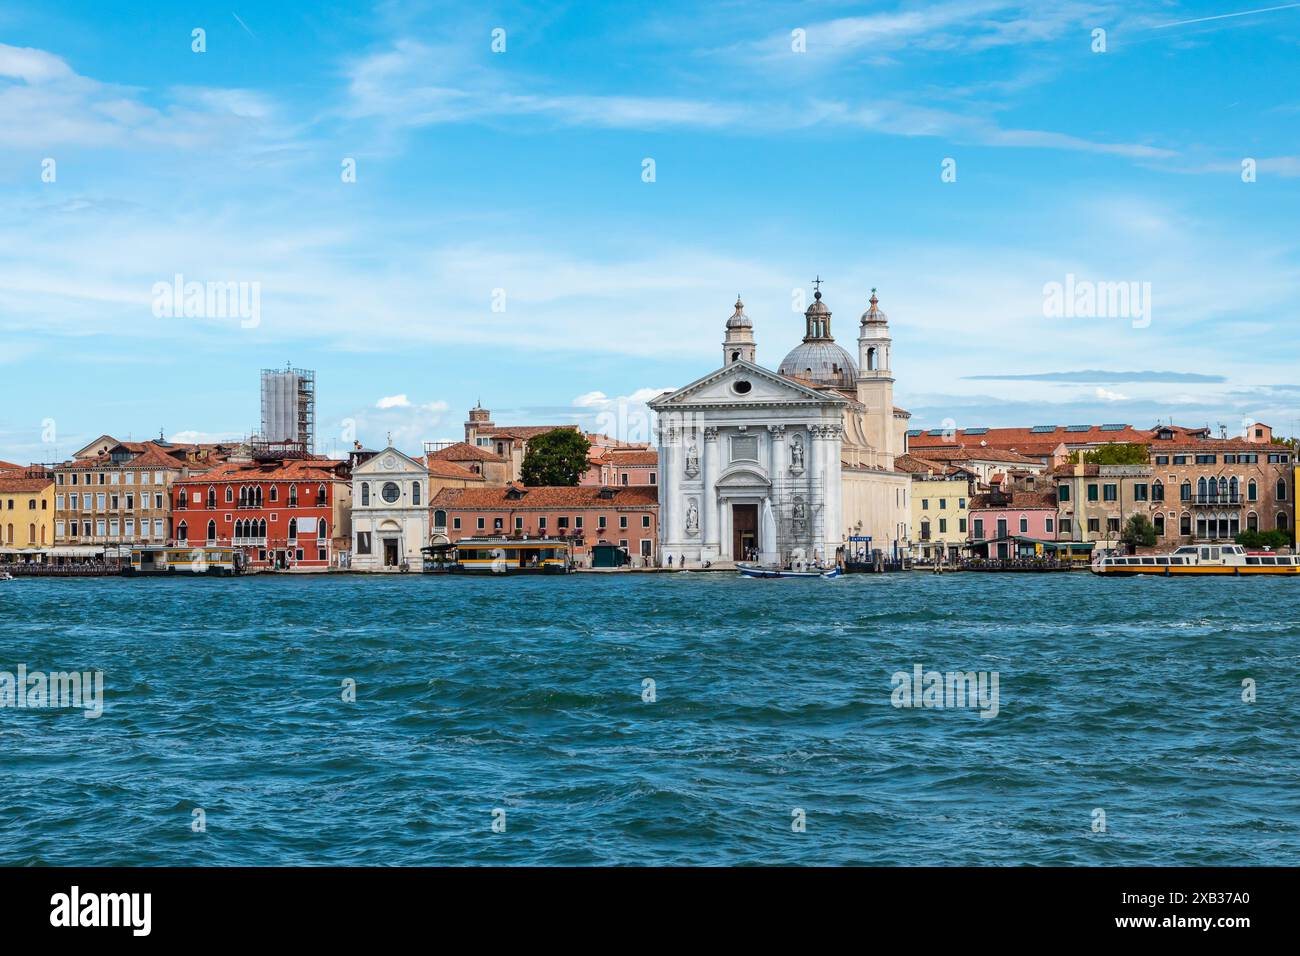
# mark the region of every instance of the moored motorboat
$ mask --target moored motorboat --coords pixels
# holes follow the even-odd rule
[[[1136,556],[1098,556],[1091,565],[1092,573],[1104,576],[1159,575],[1169,577],[1202,576],[1212,575],[1223,576],[1300,575],[1300,556],[1277,554],[1273,552],[1249,552],[1240,545],[1191,545],[1178,548],[1171,553]]]
[[[838,577],[841,573],[840,567],[824,568],[814,567],[808,570],[800,570],[773,568],[764,568],[756,565],[736,564],[736,570],[743,576],[753,578],[831,578]]]

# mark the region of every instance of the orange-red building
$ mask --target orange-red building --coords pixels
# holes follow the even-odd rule
[[[233,545],[245,553],[249,567],[301,571],[321,571],[340,564],[340,557],[351,549],[351,488],[348,462],[314,457],[310,458],[223,464],[199,476],[173,482],[173,536],[176,543]]]

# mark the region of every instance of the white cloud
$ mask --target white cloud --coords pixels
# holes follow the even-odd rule
[[[1128,396],[1116,391],[1111,390],[1103,387],[1097,387],[1095,390],[1095,397],[1101,400],[1109,402],[1128,401]]]
[[[383,397],[378,400],[375,407],[379,409],[386,409],[398,407],[410,407],[410,402],[405,394]]]

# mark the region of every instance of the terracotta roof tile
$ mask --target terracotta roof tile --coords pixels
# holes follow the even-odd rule
[[[482,482],[486,480],[482,475],[473,472],[453,462],[438,460],[430,456],[426,466],[431,477],[478,481]]]
[[[429,454],[426,460],[455,461],[483,461],[504,462],[506,459],[478,446],[463,442],[458,442]]]

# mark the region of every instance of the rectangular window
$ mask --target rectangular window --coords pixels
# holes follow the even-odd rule
[[[929,505],[928,499],[922,499],[921,504],[922,510],[928,510],[928,503]]]
[[[1174,455],[1173,458],[1173,465],[1185,465],[1187,462],[1187,455]]]
[[[1118,485],[1113,483],[1108,483],[1104,485],[1104,500],[1107,502],[1114,502],[1118,500]]]
[[[56,536],[61,537],[65,535],[65,522],[61,519],[55,521],[56,529]]]
[[[1064,518],[1064,517],[1059,520],[1059,532],[1063,535],[1068,535],[1072,534],[1072,522],[1070,518]]]
[[[476,523],[476,527],[479,531],[485,529],[485,518],[482,516],[478,516]]]
[[[1090,483],[1087,488],[1087,501],[1094,502],[1098,501],[1098,485],[1095,483]]]
[[[984,524],[982,518],[977,518],[973,520],[973,537],[978,540],[984,539]]]
[[[958,521],[958,531],[963,534],[967,532],[967,519],[961,517]]]
[[[127,536],[134,536],[135,530],[135,519],[129,517],[124,520],[124,531]]]
[[[95,496],[95,511],[105,511],[105,493],[97,493]]]
[[[1144,483],[1139,483],[1134,485],[1134,500],[1137,501],[1144,502],[1148,500],[1148,486]]]
[[[1169,461],[1169,455],[1157,455],[1155,461],[1156,465],[1168,465]]]
[[[503,526],[504,519],[500,517],[495,517],[493,523],[493,529],[497,531],[503,530]]]
[[[938,520],[938,530],[941,535],[947,532],[947,519],[941,516]],[[648,521],[648,516],[646,520]]]
[[[454,530],[459,530],[461,527],[461,517],[455,517],[452,519],[453,523],[452,526]]]
[[[642,527],[647,529],[650,527],[651,523],[650,515],[647,514],[642,516]]]
[[[598,528],[604,530],[607,526],[607,517],[604,515],[600,515],[598,518]]]
[[[1054,525],[1055,523],[1053,518],[1049,517],[1045,519],[1045,529],[1047,533],[1054,533]]]
[[[371,532],[357,532],[356,550],[358,554],[368,555],[371,554]]]
[[[1108,533],[1118,533],[1120,529],[1120,519],[1117,517],[1111,517],[1107,519],[1107,529]]]
[[[1070,486],[1067,484],[1061,484],[1058,488],[1058,502],[1070,502]]]
[[[538,525],[539,531],[545,531],[547,527],[547,520],[545,516],[540,516],[538,519]]]
[[[621,515],[619,519],[619,526],[620,530],[628,528],[628,517],[625,515]]]
[[[516,516],[514,519],[514,527],[516,531],[521,531],[523,528],[523,520],[522,516]]]
[[[569,520],[568,516],[559,516],[557,519],[557,528],[561,530],[567,530],[569,526]]]
[[[1021,517],[1019,520],[1019,530],[1021,534],[1026,534],[1029,529],[1029,523],[1027,517]]]
[[[1090,533],[1098,533],[1100,530],[1100,519],[1096,518],[1089,518],[1087,521],[1087,528]]]
[[[103,537],[105,534],[105,519],[97,519],[95,523],[95,532],[96,536]]]
[[[583,516],[579,515],[574,517],[574,525],[576,529],[583,529]]]

